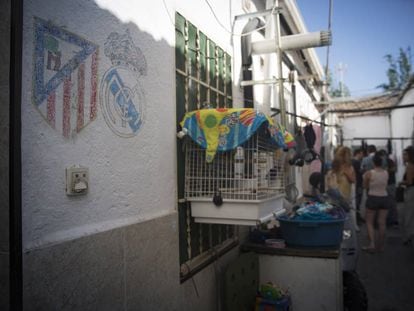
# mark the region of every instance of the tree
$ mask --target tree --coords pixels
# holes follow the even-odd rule
[[[328,92],[331,97],[346,97],[350,96],[350,92],[348,87],[344,83],[340,81],[337,83],[333,81],[332,75],[330,70],[328,70],[327,76]]]
[[[328,90],[331,97],[348,97],[350,96],[350,92],[349,89],[343,82],[339,82],[337,88],[330,87],[329,90]]]
[[[383,56],[389,65],[389,67],[386,72],[388,80],[388,84],[385,83],[378,86],[377,88],[381,88],[385,91],[390,91],[401,90],[409,80],[412,73],[411,48],[409,47],[405,50],[402,48],[399,49],[399,54],[397,58],[390,54]]]

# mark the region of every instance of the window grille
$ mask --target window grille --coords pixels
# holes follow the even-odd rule
[[[177,126],[187,112],[202,108],[208,104],[213,108],[218,107],[232,107],[231,57],[195,26],[178,13],[176,13],[176,86]],[[179,202],[178,206],[179,220],[181,279],[184,280],[200,267],[206,264],[215,257],[226,251],[237,243],[237,227],[230,225],[206,224],[196,223],[191,215],[191,208],[190,203],[181,201],[184,196],[184,166],[185,158],[183,141],[177,139],[177,177]]]

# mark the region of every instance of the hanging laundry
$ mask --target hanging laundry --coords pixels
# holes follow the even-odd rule
[[[315,135],[315,141],[313,149],[314,150],[316,154],[320,155],[321,154],[322,138],[322,131],[320,126],[315,124],[312,125]],[[321,161],[317,160],[319,161],[312,161],[310,165],[311,169],[310,168],[311,173],[316,172],[321,172]]]
[[[296,144],[295,149],[295,153],[293,157],[289,160],[289,164],[291,165],[302,166],[304,165],[304,161],[302,155],[303,152],[306,148],[306,142],[301,130],[300,128],[298,129],[294,139]]]
[[[308,148],[311,149],[313,148],[316,140],[316,135],[314,131],[313,127],[311,123],[310,123],[304,127],[304,135],[306,142]]]

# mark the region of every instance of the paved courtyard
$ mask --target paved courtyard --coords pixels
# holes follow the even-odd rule
[[[414,246],[403,246],[400,230],[394,227],[387,229],[386,247],[384,252],[371,254],[360,250],[360,253],[357,269],[361,280],[365,286],[367,292],[368,298],[369,311],[403,311],[414,310]],[[359,246],[363,245],[367,245],[367,235],[366,226],[362,224],[360,233],[358,234]]]

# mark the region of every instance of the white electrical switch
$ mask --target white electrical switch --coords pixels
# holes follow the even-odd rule
[[[84,167],[79,167],[74,166],[66,169],[66,195],[80,195],[88,193],[89,183],[89,172],[88,168]]]

